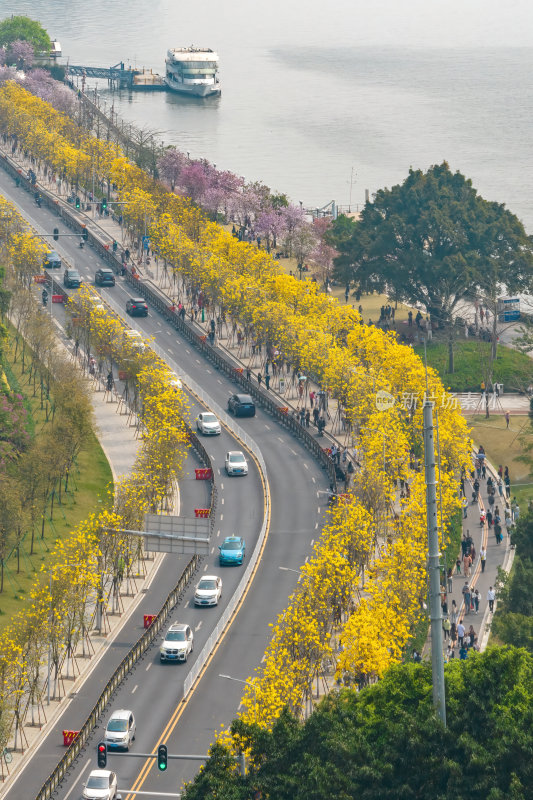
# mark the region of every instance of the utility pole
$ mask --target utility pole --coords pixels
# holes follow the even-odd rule
[[[438,718],[446,727],[446,717],[444,671],[442,617],[440,589],[440,560],[438,526],[434,437],[433,420],[433,404],[426,400],[423,407],[423,432],[425,459],[425,471],[428,542],[429,602],[431,629],[432,676],[433,690],[433,702]]]

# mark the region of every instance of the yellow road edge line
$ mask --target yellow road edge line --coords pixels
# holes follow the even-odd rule
[[[263,486],[264,498],[264,512],[266,516],[266,531],[258,558],[242,596],[220,637],[195,681],[187,697],[180,701],[150,754],[156,754],[158,746],[163,743],[164,739],[172,734],[190,699],[193,695],[211,662],[227,634],[242,606],[250,589],[262,559],[270,531],[271,511],[271,500],[268,482],[265,478],[254,453],[248,449],[242,440],[222,422],[225,428],[240,441],[256,463]],[[132,800],[136,795],[136,790],[140,791],[153,766],[153,759],[150,759],[143,767],[132,787],[132,791],[126,796],[126,800]],[[204,402],[191,390],[190,391],[204,407]],[[265,501],[268,496],[268,503]]]

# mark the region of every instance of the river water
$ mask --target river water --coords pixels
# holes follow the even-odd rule
[[[424,169],[443,160],[467,175],[485,198],[505,203],[533,233],[533,199],[531,188],[533,161],[533,64],[533,14],[526,0],[508,2],[464,0],[409,0],[408,4],[390,0],[338,0],[334,5],[317,0],[270,0],[266,4],[240,0],[188,2],[175,0],[0,0],[0,16],[16,13],[39,18],[52,37],[58,38],[71,63],[109,66],[121,61],[163,73],[166,49],[193,44],[212,48],[220,53],[222,98],[200,101],[164,92],[115,96],[115,109],[123,118],[160,133],[161,139],[251,180],[259,180],[309,207],[321,206],[333,199],[340,204],[362,204],[366,192],[403,181],[410,166]]]

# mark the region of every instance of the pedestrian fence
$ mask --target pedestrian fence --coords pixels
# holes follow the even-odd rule
[[[43,785],[35,800],[48,800],[53,794],[67,774],[76,759],[84,747],[113,694],[138,660],[143,656],[160,632],[169,614],[182,598],[186,588],[197,569],[200,561],[199,556],[194,555],[189,561],[176,585],[169,594],[163,606],[150,626],[133,646],[119,665],[106,685],[92,710],[63,757]]]
[[[301,423],[286,411],[287,407],[279,404],[269,391],[252,383],[243,372],[242,366],[227,350],[224,354],[210,343],[204,332],[193,323],[189,323],[179,315],[173,301],[149,279],[142,279],[128,267],[125,275],[127,282],[148,301],[186,338],[221,371],[225,373],[247,393],[251,395],[284,427],[300,440],[327,472],[330,483],[336,492],[336,475],[335,466],[331,460],[323,451],[318,441]],[[96,253],[117,273],[121,272],[122,265],[120,257],[112,251],[108,244],[103,243],[98,236],[110,236],[95,223],[89,221],[86,226],[77,218],[65,202],[59,200],[43,187],[38,186],[44,205],[58,215],[66,225],[79,234],[86,228],[88,235],[88,241]],[[29,192],[33,192],[35,188],[10,158],[3,154],[0,158],[0,165],[14,178],[19,178],[20,185]],[[162,357],[168,362],[168,354],[164,353]],[[61,287],[57,294],[65,294]],[[117,312],[122,315],[123,309]]]

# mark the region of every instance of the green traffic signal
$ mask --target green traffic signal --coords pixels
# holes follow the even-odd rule
[[[101,202],[101,206],[102,210],[105,210],[107,207],[107,199],[104,197]]]
[[[81,202],[79,196],[76,196],[75,199],[75,207],[76,209],[80,209]]]
[[[157,757],[159,770],[165,771],[167,767],[167,757],[168,759],[167,745],[161,744],[158,748],[158,752]]]

